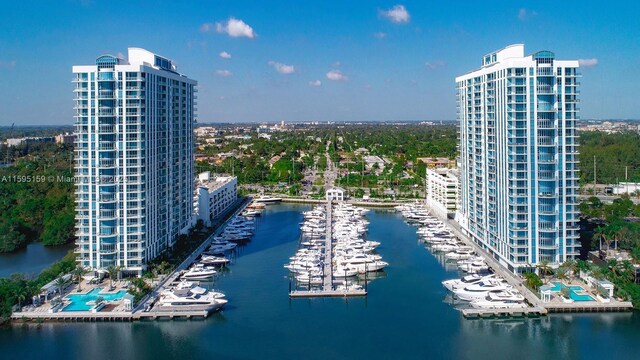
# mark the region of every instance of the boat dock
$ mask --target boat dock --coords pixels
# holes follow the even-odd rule
[[[326,205],[326,215],[327,213],[326,221],[325,250],[325,254],[323,272],[323,291],[328,291],[332,290],[333,269],[332,260],[332,206],[329,201]]]
[[[191,265],[209,246],[214,237],[221,233],[229,220],[244,210],[252,200],[251,198],[238,199],[236,204],[232,205],[229,209],[230,214],[204,242],[172,272],[159,281],[153,291],[145,298],[131,311],[107,311],[93,312],[87,311],[51,312],[41,309],[25,312],[14,312],[11,316],[12,321],[59,322],[127,322],[143,320],[178,319],[206,319],[211,313],[203,310],[186,310],[174,309],[161,311],[150,307],[158,296],[167,285],[176,281],[183,271]],[[149,310],[145,311],[149,306]]]
[[[235,209],[219,227],[195,250],[171,273],[165,277],[147,297],[141,301],[133,311],[134,316],[139,318],[178,317],[186,317],[186,318],[203,316],[206,318],[208,314],[203,314],[202,310],[196,311],[182,310],[160,311],[152,308],[148,311],[143,310],[152,305],[159,294],[164,290],[167,285],[176,282],[179,277],[188,267],[192,265],[201,254],[208,248],[215,237],[221,234],[224,230],[228,221],[245,210],[252,200],[250,197],[243,199],[238,199],[238,203],[230,208]]]
[[[467,236],[456,222],[438,215],[433,211],[431,212],[446,224],[453,234],[466,244],[472,247],[477,254],[483,257],[485,261],[492,271],[504,279],[522,294],[531,307],[524,309],[466,309],[462,310],[463,316],[471,318],[475,317],[524,316],[539,316],[551,313],[582,312],[615,312],[632,310],[633,306],[631,302],[618,302],[604,303],[593,301],[566,303],[554,303],[544,302],[526,286],[521,278],[501,265],[487,250],[483,248]]]
[[[322,289],[295,290],[289,291],[289,297],[294,298],[325,297],[343,297],[364,296],[368,293],[365,289],[337,290],[333,288],[333,256],[332,209],[332,204],[330,201],[326,201],[326,229],[324,251],[323,276],[323,282]]]
[[[537,317],[546,314],[546,310],[544,308],[534,307],[533,308],[511,309],[474,309],[476,308],[464,309],[462,310],[463,316],[467,318],[476,318],[499,317]]]

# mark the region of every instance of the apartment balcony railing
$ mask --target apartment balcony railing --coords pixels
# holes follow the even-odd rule
[[[558,244],[542,242],[540,242],[539,241],[538,246],[539,249],[552,250],[559,249]]]
[[[115,92],[110,90],[99,90],[98,93],[98,99],[114,99],[115,97]]]
[[[552,67],[542,67],[536,69],[536,75],[539,76],[554,76],[554,72]]]
[[[551,95],[555,93],[554,88],[551,86],[536,86],[536,90],[539,95],[549,94]]]

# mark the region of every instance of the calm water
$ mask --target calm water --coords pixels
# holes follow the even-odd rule
[[[20,272],[29,275],[37,276],[42,270],[50,266],[52,263],[61,259],[67,254],[69,250],[73,248],[73,244],[53,247],[47,247],[39,242],[33,242],[28,244],[25,248],[15,252],[9,253],[0,253],[0,278],[7,277],[13,273]]]
[[[228,273],[218,279],[216,286],[227,294],[230,304],[223,312],[203,321],[178,321],[115,323],[17,325],[0,330],[0,357],[15,359],[157,359],[174,358],[207,359],[511,359],[538,359],[637,358],[639,351],[640,316],[633,314],[585,315],[558,315],[526,320],[466,320],[445,301],[446,291],[439,282],[457,274],[445,270],[432,255],[419,244],[414,229],[403,223],[399,215],[383,212],[370,212],[369,239],[382,241],[379,251],[390,265],[385,277],[371,282],[367,299],[301,299],[290,301],[287,295],[289,285],[283,265],[296,250],[301,211],[309,207],[286,205],[271,206],[259,223],[255,238],[242,252]]]

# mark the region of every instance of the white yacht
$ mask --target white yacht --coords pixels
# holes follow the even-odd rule
[[[523,308],[527,308],[528,306],[524,301],[524,296],[523,296],[515,291],[504,291],[500,292],[490,292],[485,299],[480,299],[472,301],[470,305],[475,308],[492,309],[500,309]]]
[[[319,276],[310,276],[307,274],[302,274],[298,275],[295,277],[298,283],[302,285],[322,285],[323,283],[323,278]]]
[[[342,279],[350,277],[353,277],[358,275],[358,271],[346,267],[338,266],[334,268],[333,274],[334,278],[338,279]]]
[[[480,300],[485,299],[490,292],[498,292],[511,289],[511,285],[507,285],[502,282],[489,280],[482,280],[480,282],[466,286],[466,287],[455,290],[454,293],[458,298],[465,301]]]
[[[353,283],[344,283],[343,281],[343,283],[336,286],[336,290],[338,291],[342,291],[346,292],[351,291],[362,291],[363,287],[360,285]]]
[[[200,263],[204,264],[205,265],[222,266],[227,264],[231,261],[230,260],[224,257],[204,254],[201,258]]]
[[[247,209],[242,212],[242,215],[248,217],[252,217],[261,216],[262,211],[255,209]]]
[[[260,196],[259,198],[255,199],[254,198],[254,202],[266,204],[281,202],[282,200],[283,199],[278,197],[264,196]]]
[[[487,264],[483,261],[473,261],[471,262],[459,263],[458,265],[458,269],[464,272],[471,274],[476,274],[484,271],[485,272],[489,270],[489,268]]]
[[[183,279],[190,280],[205,280],[210,279],[217,273],[213,267],[205,266],[201,264],[195,264],[186,272],[182,276]]]
[[[467,249],[459,248],[454,251],[445,254],[445,258],[449,260],[465,260],[470,258],[474,256],[474,251],[471,249]]]
[[[468,285],[474,284],[479,282],[484,278],[478,275],[469,275],[459,279],[453,279],[442,281],[443,286],[452,292],[460,288],[462,288]]]
[[[225,295],[221,293],[207,290],[207,289],[197,286],[189,282],[183,282],[175,288],[166,290],[160,294],[157,305],[155,309],[159,311],[176,311],[185,310],[196,311],[201,310],[209,312],[221,309],[229,301],[224,299]]]

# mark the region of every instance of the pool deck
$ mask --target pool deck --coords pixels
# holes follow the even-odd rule
[[[141,320],[175,319],[179,318],[188,319],[207,318],[211,312],[200,310],[183,310],[177,309],[173,311],[157,311],[152,308],[148,311],[144,311],[145,307],[153,304],[154,296],[149,296],[140,302],[138,306],[132,310],[125,310],[121,300],[110,304],[117,306],[106,311],[93,312],[89,311],[52,311],[52,307],[49,302],[37,307],[23,308],[28,311],[14,312],[11,316],[12,321],[23,322],[31,321],[38,322],[42,321],[61,322],[127,322]],[[234,214],[218,227],[210,237],[206,240],[182,263],[171,273],[155,283],[155,288],[151,295],[157,295],[169,284],[173,283],[185,269],[191,265],[195,260],[210,244],[214,237],[218,235],[223,230],[227,223],[233,216],[242,212],[251,201],[251,198],[241,199],[228,210]],[[109,288],[103,284],[92,286],[85,286],[82,292],[75,292],[75,285],[69,288],[65,296],[71,294],[85,295],[97,287]],[[128,281],[114,281],[115,289],[103,292],[112,294],[128,288]]]

